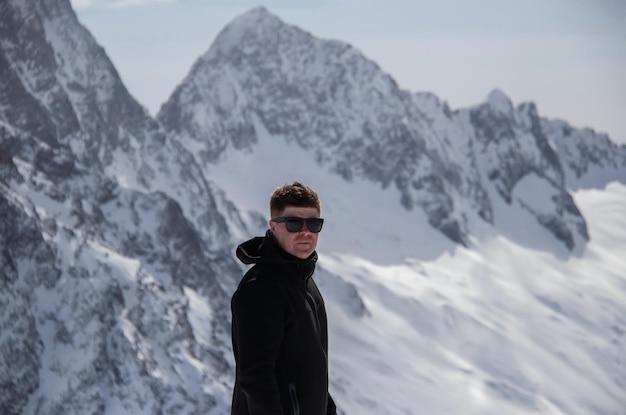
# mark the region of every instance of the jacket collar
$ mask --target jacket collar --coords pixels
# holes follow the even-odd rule
[[[236,250],[236,256],[244,264],[249,264],[283,266],[293,266],[295,271],[310,271],[306,274],[312,273],[318,258],[317,252],[313,252],[308,258],[304,259],[299,258],[292,255],[283,250],[276,242],[270,230],[269,229],[264,237],[255,237],[239,245]]]

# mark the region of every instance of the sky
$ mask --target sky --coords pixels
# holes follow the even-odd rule
[[[79,19],[106,50],[131,94],[154,115],[184,78],[197,58],[207,51],[217,34],[236,17],[254,7],[263,6],[289,24],[295,25],[319,38],[339,40],[350,44],[374,61],[404,89],[415,92],[431,91],[455,109],[482,103],[492,89],[499,88],[516,104],[534,101],[541,116],[564,119],[575,127],[590,127],[597,131],[608,133],[613,141],[626,144],[626,1],[620,0],[318,0],[274,0],[261,3],[245,0],[71,0]]]

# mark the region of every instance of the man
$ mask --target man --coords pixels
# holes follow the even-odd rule
[[[312,277],[317,259],[316,246],[323,223],[320,201],[316,192],[309,187],[295,181],[277,188],[271,195],[269,229],[264,237],[253,238],[237,246],[236,255],[245,264],[255,264],[244,276],[232,298],[232,341],[236,367],[236,374],[231,415],[269,415],[273,414],[308,415],[336,414],[336,407],[328,392],[327,321],[323,299]]]

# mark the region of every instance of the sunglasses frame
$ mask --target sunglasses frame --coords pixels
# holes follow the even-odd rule
[[[271,220],[277,223],[285,223],[286,230],[291,233],[296,233],[301,232],[305,222],[308,229],[312,233],[317,233],[321,232],[323,226],[324,220],[323,218],[310,218],[288,217],[276,217]],[[316,231],[312,230],[310,224],[316,224],[319,223],[319,230]],[[295,222],[299,222],[299,228],[294,228],[292,227]]]

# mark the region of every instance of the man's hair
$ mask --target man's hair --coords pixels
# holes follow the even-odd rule
[[[270,200],[270,213],[272,218],[276,217],[288,207],[312,207],[317,209],[318,213],[321,213],[321,203],[315,190],[297,181],[293,181],[292,183],[283,185],[275,189],[271,195]]]

